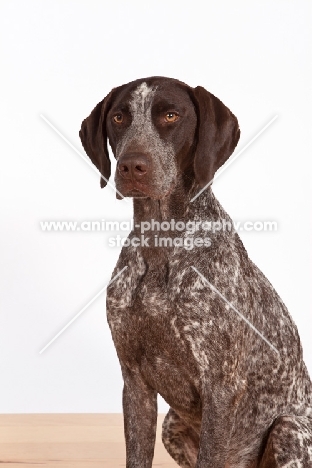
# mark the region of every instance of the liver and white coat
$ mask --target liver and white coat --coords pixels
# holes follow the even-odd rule
[[[207,233],[199,223],[197,231],[170,230],[160,234],[155,228],[147,232],[150,246],[133,244],[122,249],[113,277],[127,267],[107,289],[107,317],[120,363],[124,381],[123,402],[127,459],[127,468],[151,468],[154,451],[158,393],[169,403],[170,409],[163,423],[162,440],[169,453],[181,467],[212,468],[312,468],[312,386],[304,363],[297,329],[285,306],[270,283],[249,258],[241,240],[232,228],[209,233],[209,242],[194,241],[207,238]],[[80,135],[85,151],[102,174],[101,187],[105,186],[110,174],[107,137],[117,160],[116,187],[120,196],[134,197],[134,229],[128,239],[141,238],[140,223],[154,221],[197,222],[232,222],[209,188],[192,202],[192,198],[213,179],[214,173],[232,153],[239,139],[239,129],[237,119],[222,102],[202,87],[192,88],[177,80],[158,77],[137,80],[114,89],[95,108],[82,124]],[[156,247],[154,241],[165,234],[167,246]]]

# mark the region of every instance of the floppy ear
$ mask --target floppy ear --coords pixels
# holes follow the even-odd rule
[[[101,188],[105,187],[110,176],[111,172],[111,166],[108,152],[107,143],[106,120],[107,114],[111,104],[113,90],[99,103],[98,103],[91,113],[82,123],[79,134],[81,141],[86,153],[102,175],[100,183],[101,183]]]
[[[197,144],[194,161],[194,170],[195,176],[201,188],[212,182],[215,172],[220,168],[233,152],[236,146],[240,136],[240,132],[237,119],[225,105],[217,98],[202,87],[198,85],[193,91],[193,95],[195,99],[194,103],[197,109],[198,120],[197,137]]]

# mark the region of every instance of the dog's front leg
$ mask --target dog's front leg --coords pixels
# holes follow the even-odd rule
[[[202,397],[202,417],[199,449],[196,468],[225,468],[228,455],[228,448],[230,443],[238,401],[243,393],[236,388],[220,386],[213,389],[207,386]]]
[[[146,384],[142,378],[138,370],[133,371],[126,367],[122,366],[122,372],[124,380],[123,397],[124,426],[126,446],[126,468],[151,468],[153,459],[156,433],[157,417],[157,392]]]

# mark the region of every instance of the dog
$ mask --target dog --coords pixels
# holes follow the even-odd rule
[[[150,468],[153,461],[157,415],[157,393],[171,406],[162,426],[162,440],[171,457],[183,468],[312,468],[312,385],[304,362],[297,329],[285,306],[270,283],[249,258],[240,238],[234,229],[205,229],[204,223],[215,226],[222,221],[227,226],[233,222],[212,193],[211,184],[215,173],[231,155],[239,140],[240,132],[236,117],[218,98],[200,86],[193,88],[178,80],[162,77],[148,77],[114,88],[94,109],[82,123],[80,137],[86,153],[101,174],[101,188],[106,185],[111,171],[107,143],[108,139],[117,163],[115,179],[117,198],[133,197],[134,227],[122,250],[107,291],[107,318],[120,363],[124,384],[122,400],[123,404],[127,468]]]

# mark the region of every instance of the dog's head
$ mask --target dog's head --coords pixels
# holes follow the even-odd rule
[[[161,77],[152,77],[138,80],[114,89],[96,106],[89,116],[84,120],[79,134],[86,153],[102,174],[101,187],[105,186],[110,176],[110,163],[107,146],[107,137],[117,161],[117,168],[115,177],[116,187],[125,197],[150,197],[154,199],[161,199],[167,196],[176,186],[178,178],[185,174],[197,181],[200,189],[212,180],[216,171],[229,157],[237,144],[240,134],[237,119],[219,99],[201,87],[192,88],[177,80]]]

